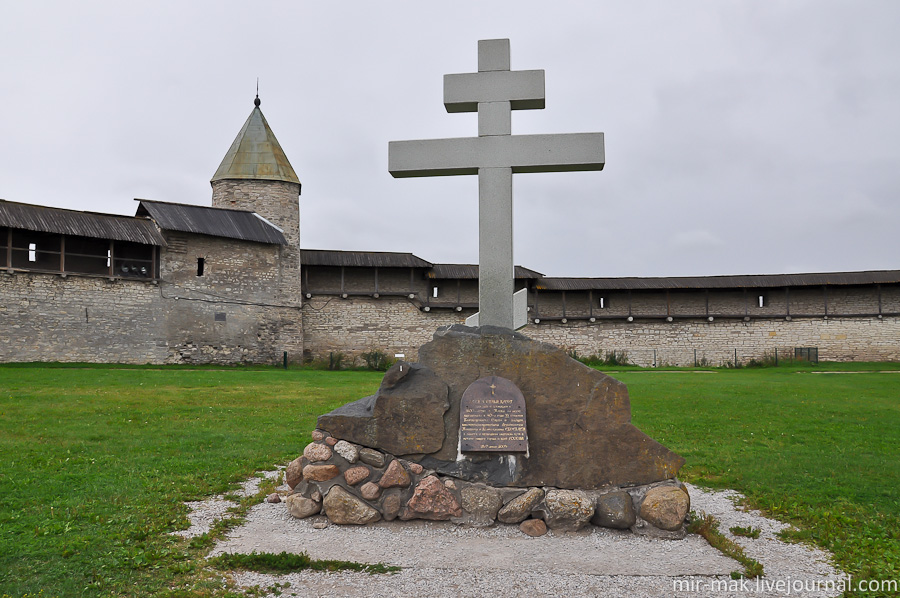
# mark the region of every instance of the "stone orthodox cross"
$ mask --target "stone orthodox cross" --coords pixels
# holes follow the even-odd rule
[[[509,39],[478,41],[478,73],[444,75],[444,105],[448,112],[477,112],[479,137],[389,142],[389,171],[395,178],[408,177],[477,174],[479,179],[479,324],[513,328],[513,294],[514,290],[512,173],[600,170],[604,167],[604,133],[532,135],[511,135],[511,110],[545,108],[544,70],[511,71]]]

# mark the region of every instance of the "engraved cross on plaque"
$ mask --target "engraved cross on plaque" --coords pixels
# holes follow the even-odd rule
[[[514,328],[513,295],[514,289],[512,173],[602,170],[605,161],[603,133],[532,135],[511,135],[511,110],[545,108],[544,70],[510,71],[509,39],[478,41],[478,73],[444,75],[444,105],[448,112],[478,112],[479,137],[389,142],[389,171],[395,178],[410,177],[477,174],[479,179],[479,324]]]

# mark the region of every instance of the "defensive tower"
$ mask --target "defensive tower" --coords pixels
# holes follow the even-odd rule
[[[289,247],[299,260],[299,199],[301,184],[294,170],[260,109],[260,100],[258,94],[254,101],[255,106],[225,156],[211,180],[213,207],[248,210],[255,212],[282,230],[289,243]]]

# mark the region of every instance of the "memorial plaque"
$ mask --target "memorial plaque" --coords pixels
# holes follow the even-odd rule
[[[475,381],[464,391],[460,405],[460,450],[464,452],[526,452],[528,447],[526,423],[526,408],[524,396],[514,383],[507,379],[495,376],[488,376]]]

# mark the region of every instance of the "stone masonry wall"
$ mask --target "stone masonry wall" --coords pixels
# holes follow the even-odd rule
[[[330,352],[340,352],[353,359],[361,353],[379,349],[392,356],[401,352],[409,362],[417,360],[419,347],[432,339],[434,331],[441,326],[464,322],[467,313],[447,310],[423,312],[410,299],[399,297],[351,297],[345,300],[335,296],[314,296],[303,305],[304,359],[325,359]]]
[[[0,361],[41,361],[125,363],[280,363],[284,350],[297,362],[302,356],[302,326],[299,280],[292,268],[287,276],[280,260],[284,247],[179,233],[168,235],[169,246],[162,250],[161,281],[157,281],[25,272],[0,274]],[[204,258],[204,276],[197,276],[197,257]]]
[[[167,355],[164,331],[162,302],[158,286],[151,282],[129,279],[109,279],[100,277],[62,276],[54,274],[22,273],[2,273],[0,277],[0,295],[4,299],[0,306],[0,362],[52,361],[73,362],[163,363]]]
[[[290,246],[299,249],[299,206],[300,184],[285,181],[238,179],[212,181],[212,207],[254,211],[282,230]]]
[[[781,360],[793,358],[795,347],[816,347],[821,361],[900,361],[900,317],[830,318],[754,319],[750,321],[717,319],[713,322],[702,320],[650,321],[608,321],[529,324],[522,332],[528,336],[576,352],[579,356],[604,355],[611,351],[625,351],[631,363],[644,366],[661,365],[691,366],[696,362],[717,366],[734,361],[736,352],[738,362],[745,364],[750,360],[773,356],[776,348]]]
[[[167,232],[168,247],[162,251],[160,289],[169,306],[165,314],[166,337],[169,341],[167,362],[227,362],[277,363],[281,361],[283,352],[288,352],[289,359],[299,361],[302,354],[302,332],[301,299],[297,269],[284,267],[283,260],[289,249],[279,246],[184,233]],[[203,275],[198,275],[198,258],[204,258]]]
[[[780,317],[763,317],[758,306],[751,320],[717,318],[710,322],[704,318],[665,320],[643,320],[638,316],[635,321],[598,319],[594,324],[585,320],[543,321],[539,324],[530,323],[521,332],[536,340],[545,341],[584,356],[620,351],[626,352],[630,361],[639,365],[670,365],[691,366],[696,362],[719,366],[736,359],[741,363],[773,356],[776,348],[781,360],[793,358],[795,347],[817,347],[820,361],[900,361],[900,318],[895,316],[873,317],[795,317],[790,320]],[[460,312],[445,310],[422,311],[412,302],[400,298],[338,297],[316,296],[304,308],[304,358],[323,358],[332,350],[351,356],[374,349],[384,350],[390,355],[403,352],[410,361],[417,359],[417,347],[430,340],[437,327],[462,322],[475,311],[467,308]],[[860,289],[857,297],[846,291],[829,294],[829,313],[832,313],[832,295],[841,298],[841,313],[877,309],[877,298],[872,290]],[[654,295],[640,296],[633,296],[633,313],[660,313],[653,304],[659,298]],[[792,292],[791,313],[799,312],[812,303],[812,293]],[[884,289],[882,299],[884,311],[895,310],[898,294],[894,289]],[[692,313],[684,304],[671,302],[670,306],[674,314]],[[561,300],[548,294],[541,296],[541,312],[549,311],[547,299]],[[730,293],[739,304],[743,313],[742,293]],[[662,307],[665,314],[665,298],[662,292]],[[572,301],[567,296],[567,310]]]

